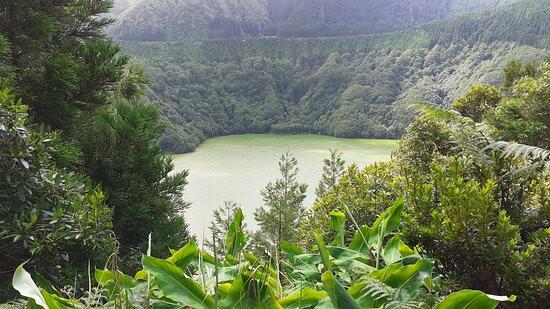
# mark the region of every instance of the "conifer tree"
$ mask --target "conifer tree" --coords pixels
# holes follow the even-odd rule
[[[346,161],[342,159],[342,152],[336,149],[329,149],[330,154],[330,158],[324,160],[323,173],[320,181],[318,186],[316,190],[316,196],[319,200],[324,194],[332,189],[337,183],[345,169],[345,165]]]
[[[269,243],[279,249],[279,245],[282,240],[292,242],[296,240],[299,220],[304,211],[303,201],[306,197],[307,184],[298,182],[296,178],[298,173],[297,161],[291,153],[287,152],[280,157],[279,168],[282,177],[273,182],[269,182],[261,192],[265,205],[264,207],[257,208],[254,214],[256,220],[261,229],[260,232]]]

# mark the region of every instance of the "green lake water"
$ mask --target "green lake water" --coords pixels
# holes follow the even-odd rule
[[[222,205],[225,200],[232,200],[242,205],[245,221],[250,229],[256,228],[253,218],[253,211],[264,204],[259,191],[269,182],[279,178],[278,161],[282,154],[288,150],[298,159],[299,172],[297,179],[309,185],[304,206],[312,207],[317,185],[321,175],[323,160],[329,157],[329,148],[342,150],[346,164],[355,163],[361,167],[375,162],[388,160],[392,151],[396,149],[398,143],[393,140],[347,139],[316,135],[287,135],[251,134],[249,135],[234,135],[208,139],[192,153],[173,155],[176,170],[189,169],[188,184],[184,191],[184,200],[192,202],[191,208],[186,211],[185,216],[190,226],[190,230],[201,241],[203,237],[211,237],[208,228],[213,210]]]

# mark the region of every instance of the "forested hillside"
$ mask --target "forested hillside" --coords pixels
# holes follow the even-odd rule
[[[267,36],[300,37],[314,37],[382,33],[406,29],[426,22],[464,13],[511,3],[517,0],[485,0],[481,1],[461,0],[426,0],[422,1],[410,0],[327,0],[322,1],[310,0],[207,0],[203,1],[185,0],[118,0],[112,13],[118,20],[109,30],[110,34],[121,40],[140,41],[171,41],[187,39],[196,40]]]
[[[159,43],[125,42],[123,50],[145,66],[152,80],[149,97],[162,110],[173,126],[161,141],[165,150],[179,152],[192,150],[206,138],[224,134],[279,132],[292,133],[307,132],[349,137],[397,138],[402,134],[411,114],[405,107],[411,103],[424,102],[439,106],[447,106],[473,83],[501,83],[501,69],[510,60],[539,61],[548,56],[548,36],[550,32],[550,3],[526,1],[494,10],[435,22],[402,32],[380,35],[328,38],[264,38],[244,40],[218,40],[201,42]]]

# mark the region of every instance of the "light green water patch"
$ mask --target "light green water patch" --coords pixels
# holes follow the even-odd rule
[[[249,135],[234,135],[208,139],[192,153],[173,155],[176,170],[188,169],[190,173],[184,195],[186,200],[192,202],[192,207],[185,213],[191,230],[201,241],[203,236],[210,237],[208,226],[214,209],[222,205],[225,200],[232,200],[241,204],[247,225],[252,229],[257,228],[252,215],[255,209],[263,205],[260,191],[268,182],[276,180],[280,175],[278,168],[278,162],[283,152],[290,151],[298,161],[299,172],[297,179],[309,185],[304,206],[312,207],[316,188],[322,172],[323,159],[330,157],[328,149],[338,149],[343,152],[343,157],[348,165],[354,163],[361,167],[375,162],[388,160],[392,151],[396,149],[398,143],[393,140],[347,139],[316,135],[289,135],[251,134]]]

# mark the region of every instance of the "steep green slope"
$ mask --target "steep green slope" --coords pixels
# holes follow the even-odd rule
[[[507,42],[496,42],[491,44],[435,46],[431,48],[382,49],[356,53],[333,53],[327,58],[306,58],[296,57],[281,59],[262,57],[248,57],[231,61],[178,61],[178,54],[171,58],[162,53],[134,54],[148,69],[148,73],[152,78],[150,98],[161,109],[173,126],[162,142],[165,149],[176,152],[192,150],[207,137],[230,134],[277,132],[293,133],[304,132],[350,137],[397,138],[403,131],[412,113],[405,108],[410,104],[420,102],[443,106],[448,105],[474,83],[501,83],[502,69],[509,60],[538,61],[548,55],[548,50]],[[167,44],[162,46],[167,54],[178,51],[177,45],[173,46]],[[126,45],[126,53],[138,47]]]
[[[360,0],[242,0],[119,0],[113,13],[118,20],[109,32],[117,39],[135,41],[172,41],[186,39],[202,40],[216,38],[255,37],[261,36],[312,37],[383,33],[405,29],[431,21],[462,13],[475,11],[514,2],[517,0],[485,0],[479,1],[463,0]]]
[[[550,2],[525,1],[490,11],[430,23],[410,30],[383,35],[327,38],[263,38],[244,40],[218,40],[202,42],[156,43],[125,42],[124,51],[143,63],[152,79],[150,99],[161,108],[173,126],[163,141],[164,148],[171,151],[190,151],[207,137],[237,133],[285,132],[290,133],[307,132],[349,137],[395,138],[401,135],[411,115],[406,106],[411,103],[422,102],[442,106],[448,105],[472,84],[479,83],[499,84],[502,70],[509,60],[539,61],[550,55],[548,47]]]

